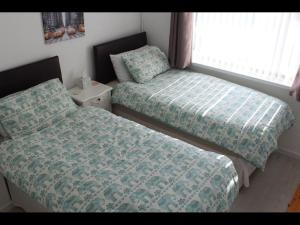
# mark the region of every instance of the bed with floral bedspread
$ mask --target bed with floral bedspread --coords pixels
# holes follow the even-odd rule
[[[230,159],[225,156],[210,152],[204,151],[193,146],[112,114],[99,108],[89,107],[79,107],[77,111],[45,128],[28,135],[24,135],[4,141],[0,144],[0,169],[4,176],[33,199],[52,211],[63,212],[203,212],[228,211],[238,193],[239,188],[236,171]]]
[[[223,147],[239,155],[257,168],[264,168],[267,158],[273,151],[277,149],[277,141],[279,136],[294,123],[295,118],[289,106],[284,102],[276,98],[255,90],[248,88],[211,76],[199,73],[182,70],[177,70],[173,69],[157,76],[144,84],[141,84],[129,81],[120,83],[113,91],[112,102],[126,107],[130,109],[148,116],[166,124],[195,136],[211,142]]]

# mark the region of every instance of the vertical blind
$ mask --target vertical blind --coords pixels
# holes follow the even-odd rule
[[[194,18],[193,47],[192,62],[229,71],[281,84],[287,86],[291,86],[300,62],[300,13],[195,13]]]

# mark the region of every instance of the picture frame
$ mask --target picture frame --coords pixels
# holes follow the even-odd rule
[[[43,30],[45,44],[51,44],[59,42],[76,38],[83,37],[85,34],[85,30],[84,17],[83,12],[42,12],[41,14],[42,18]]]

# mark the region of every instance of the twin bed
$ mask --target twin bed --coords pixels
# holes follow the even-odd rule
[[[109,54],[115,54],[139,48],[147,44],[146,32],[94,46],[96,77],[98,81],[114,86],[112,97],[113,113],[132,120],[197,146],[203,149],[227,155],[233,162],[239,174],[240,185],[249,186],[249,177],[256,168],[264,169],[267,159],[272,152],[277,149],[277,140],[281,133],[293,125],[294,117],[289,106],[285,102],[257,91],[214,77],[186,70],[171,69],[158,75],[148,82],[143,84],[130,81],[118,83],[113,66],[109,58]]]
[[[72,112],[63,114],[49,123],[44,123],[42,115],[48,101],[54,101],[55,94],[48,94],[55,90],[64,93],[58,56],[44,60],[6,71],[0,73],[0,123],[11,128],[9,132],[19,134],[11,138],[4,138],[0,144],[0,171],[7,180],[12,200],[16,204],[29,211],[90,212],[215,212],[228,211],[242,185],[249,186],[249,176],[255,168],[264,168],[268,156],[275,150],[278,136],[293,123],[293,116],[287,105],[279,100],[259,92],[208,76],[186,71],[170,70],[143,84],[128,82],[117,84],[113,91],[113,114],[102,109],[91,107],[80,107],[62,103],[52,112],[58,114],[72,108]],[[116,79],[109,55],[131,50],[144,46],[147,42],[146,33],[142,33],[128,37],[94,46],[96,73],[96,79],[102,83],[115,84]],[[24,113],[24,106],[27,111],[32,110],[40,116],[38,122],[44,125],[30,133],[23,132],[32,124],[26,121],[20,132],[19,124],[6,120],[7,116]],[[23,99],[10,104],[19,95],[27,95],[37,99]],[[39,98],[48,97],[42,108]],[[70,96],[64,96],[62,102],[69,102]],[[47,110],[45,117],[53,118]],[[162,132],[155,131],[140,124],[148,126]],[[116,115],[121,115],[129,120]]]

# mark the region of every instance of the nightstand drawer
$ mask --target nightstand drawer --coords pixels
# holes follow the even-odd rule
[[[89,87],[85,89],[81,89],[77,87],[73,87],[73,88],[69,90],[69,92],[74,101],[79,105],[84,106],[93,106],[105,109],[106,110],[111,111],[111,93],[112,87],[99,83],[96,84],[98,85],[94,85]]]
[[[109,111],[111,111],[111,92],[108,92],[98,97],[96,97],[88,101],[87,104],[91,106],[99,107],[105,109]]]

